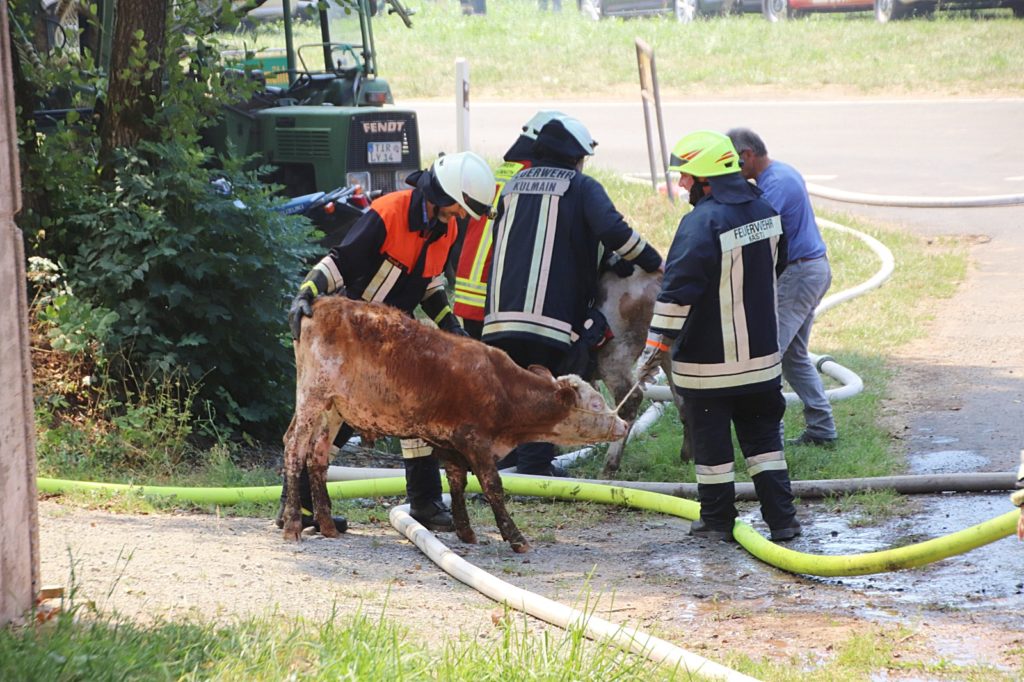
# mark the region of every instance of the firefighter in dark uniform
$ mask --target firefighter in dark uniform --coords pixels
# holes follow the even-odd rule
[[[493,239],[492,220],[489,215],[469,222],[458,260],[454,290],[454,311],[469,335],[477,339],[481,337],[485,308],[487,285],[489,278]],[[499,194],[507,181],[518,172],[533,165],[533,153],[532,148],[541,127],[552,119],[565,116],[561,111],[543,110],[537,112],[522,128],[522,133],[504,155],[504,162],[495,172]]]
[[[517,173],[504,185],[498,205],[482,338],[487,343],[505,350],[516,363],[523,367],[538,363],[558,375],[574,340],[583,334],[596,290],[599,264],[606,249],[652,272],[661,266],[661,256],[626,223],[599,182],[581,172],[583,160],[593,154],[595,143],[586,129],[576,118],[564,117],[551,120],[542,127],[533,146],[534,165]],[[552,464],[557,449],[551,443],[527,443],[514,451],[520,473],[564,475],[564,471]]]
[[[646,347],[637,364],[638,381],[646,382],[657,368],[660,355],[672,346],[672,379],[684,397],[687,426],[692,432],[701,516],[691,526],[691,535],[730,541],[737,512],[734,504],[735,480],[731,425],[734,429],[773,541],[785,541],[800,535],[779,428],[786,405],[781,390],[781,356],[779,352],[776,313],[777,264],[785,262],[780,216],[740,174],[740,160],[728,136],[703,130],[683,137],[673,150],[670,169],[681,173],[680,186],[688,191],[693,210],[682,219],[670,249]]]
[[[468,218],[478,219],[489,214],[495,194],[495,177],[485,161],[470,151],[440,157],[428,170],[411,174],[406,182],[414,187],[379,197],[332,251],[318,263],[307,276],[292,304],[288,318],[294,340],[299,338],[302,315],[312,316],[312,301],[317,295],[340,294],[355,300],[383,302],[411,314],[418,305],[444,331],[466,335],[449,306],[442,273],[458,231],[456,221]],[[402,440],[410,515],[430,530],[453,531],[452,517],[443,502],[438,459],[429,445],[418,439]],[[304,468],[300,484],[304,526],[314,525],[312,517],[304,512],[312,509],[307,473]],[[352,434],[354,429],[343,423],[337,442],[345,442]],[[334,518],[340,532],[347,528],[347,522],[339,516]],[[409,348],[409,362],[415,362],[416,348]]]

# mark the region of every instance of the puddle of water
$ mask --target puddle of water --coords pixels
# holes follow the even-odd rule
[[[988,459],[972,451],[964,450],[948,450],[936,452],[911,454],[908,458],[909,473],[916,474],[949,473],[971,472],[979,470],[988,464]]]
[[[764,565],[736,545],[698,540],[671,548],[655,549],[647,556],[648,571],[681,577],[688,586],[684,597],[704,602],[710,600],[761,600],[782,610],[805,611],[836,610],[878,622],[900,621],[929,612],[969,612],[1006,622],[1018,622],[1024,602],[1024,543],[1007,538],[988,545],[920,568],[880,574],[832,578],[792,575]],[[1009,511],[1009,502],[1003,494],[945,494],[913,499],[919,513],[872,527],[851,527],[852,516],[831,512],[819,503],[804,503],[800,511],[805,535],[786,545],[793,550],[814,554],[839,555],[879,551],[953,533]],[[755,508],[740,516],[763,532],[763,525]]]

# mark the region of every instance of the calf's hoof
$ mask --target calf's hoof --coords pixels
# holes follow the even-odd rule
[[[336,525],[333,522],[325,524],[319,524],[319,531],[324,537],[331,538],[338,538],[340,534]]]
[[[283,539],[288,542],[300,542],[301,538],[301,525],[295,524],[286,524],[282,534]]]
[[[302,514],[301,519],[302,529],[312,527],[315,532],[320,532],[320,524],[314,520],[313,516]],[[335,527],[338,533],[345,533],[348,528],[347,518],[340,516],[333,516],[332,519]],[[278,528],[283,530],[284,524],[283,517],[280,513],[275,521]]]
[[[463,542],[469,544],[477,544],[477,538],[474,531],[471,529],[457,529],[456,532],[458,538]]]
[[[520,542],[514,542],[510,543],[512,550],[516,553],[525,553],[529,552],[531,548],[529,544],[525,540]]]

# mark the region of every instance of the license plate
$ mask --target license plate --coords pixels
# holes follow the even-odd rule
[[[402,163],[402,143],[397,141],[392,142],[369,142],[367,147],[368,159],[369,164]]]

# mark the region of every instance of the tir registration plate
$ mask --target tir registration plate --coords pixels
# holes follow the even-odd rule
[[[402,143],[397,140],[392,142],[369,142],[367,147],[368,159],[369,164],[402,163]]]

